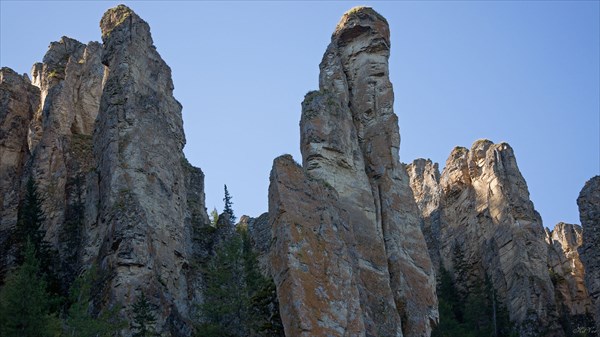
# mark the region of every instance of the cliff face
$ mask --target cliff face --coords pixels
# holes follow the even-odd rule
[[[453,150],[439,179],[439,187],[436,189],[436,171],[431,162],[416,161],[408,166],[413,188],[426,224],[433,223],[428,240],[432,244],[429,248],[433,255],[439,254],[441,264],[458,278],[459,286],[467,290],[478,280],[482,281],[488,276],[500,298],[508,309],[511,320],[517,323],[521,336],[535,336],[542,332],[549,336],[562,336],[563,332],[558,323],[558,315],[554,298],[554,288],[548,272],[548,248],[541,220],[530,201],[526,183],[519,171],[512,148],[507,143],[495,144],[485,139],[474,143],[470,150],[458,147]],[[467,275],[458,275],[457,267],[466,265]],[[439,211],[439,219],[431,216]]]
[[[22,198],[23,182],[32,176],[44,198],[42,203],[45,216],[46,239],[59,254],[58,270],[65,292],[70,283],[82,270],[97,264],[104,280],[94,301],[96,311],[119,305],[123,317],[131,318],[131,305],[143,292],[151,303],[157,320],[156,329],[159,333],[174,335],[191,335],[192,329],[190,319],[194,314],[193,302],[202,302],[202,277],[199,269],[190,267],[190,259],[206,253],[199,239],[193,230],[207,226],[209,222],[204,203],[204,176],[201,170],[190,165],[183,155],[184,138],[180,104],[174,99],[171,72],[154,48],[148,24],[126,6],[119,6],[106,12],[101,21],[103,45],[93,41],[86,45],[66,37],[51,44],[42,62],[32,67],[32,82],[4,67],[0,72],[0,176],[0,217],[1,276],[11,264],[10,234],[16,229],[18,202]]]
[[[176,326],[188,317],[188,284],[185,276],[191,251],[191,230],[187,213],[186,164],[182,150],[185,143],[180,104],[174,99],[170,68],[163,61],[153,45],[148,24],[127,7],[119,6],[106,12],[100,23],[104,45],[103,64],[107,66],[94,137],[94,152],[98,160],[98,183],[99,201],[96,241],[101,242],[98,258],[102,269],[110,271],[111,277],[105,296],[108,303],[132,304],[143,292],[158,309],[159,330],[167,330],[166,325],[174,321]]]
[[[287,335],[300,336],[326,335],[339,336],[346,335],[427,336],[437,319],[434,274],[420,227],[420,217],[409,186],[408,177],[398,158],[399,138],[397,117],[393,112],[393,94],[388,75],[389,29],[386,20],[370,8],[354,8],[344,15],[337,27],[321,63],[320,91],[307,94],[302,104],[301,135],[302,168],[288,156],[279,157],[274,161],[269,192],[269,219],[275,241],[272,249],[271,262],[280,302],[281,313]]]
[[[31,154],[27,143],[27,129],[34,114],[39,107],[40,95],[39,89],[31,84],[28,78],[20,75],[8,68],[0,68],[0,75],[0,280],[5,275],[12,262],[10,250],[11,231],[17,223],[17,211],[21,196],[21,181],[26,164]]]
[[[592,312],[591,300],[584,282],[585,271],[579,256],[578,249],[582,244],[583,239],[581,226],[561,222],[555,226],[551,232],[548,232],[547,239],[549,246],[548,262],[551,279],[555,287],[557,304],[559,311],[566,307],[566,314],[573,316],[586,315]]]
[[[586,182],[577,200],[584,235],[582,245],[579,249],[579,253],[585,269],[585,281],[589,291],[595,311],[596,331],[600,334],[600,176],[596,176]]]

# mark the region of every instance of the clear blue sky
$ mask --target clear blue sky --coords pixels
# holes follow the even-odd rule
[[[506,141],[514,148],[519,166],[528,184],[532,199],[546,226],[551,228],[559,221],[579,223],[576,199],[586,180],[600,173],[600,6],[598,1],[398,2],[203,2],[123,1],[150,24],[156,48],[173,70],[176,97],[182,104],[187,143],[185,152],[189,160],[205,172],[208,211],[214,206],[222,211],[223,183],[228,185],[237,215],[247,214],[256,216],[267,210],[268,177],[274,157],[289,152],[299,161],[299,132],[300,104],[305,93],[318,87],[318,66],[336,24],[343,13],[355,5],[370,5],[388,19],[392,34],[391,76],[395,92],[395,111],[399,115],[401,135],[401,161],[409,162],[418,157],[430,158],[443,166],[452,148],[457,145],[469,147],[478,138],[487,138],[495,142]],[[100,39],[99,20],[105,10],[120,3],[116,1],[42,1],[34,2],[1,0],[0,64],[27,73],[34,62],[41,60],[50,42],[66,35],[84,42]]]

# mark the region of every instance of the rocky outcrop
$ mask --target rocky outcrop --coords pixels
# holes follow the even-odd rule
[[[582,244],[582,229],[580,225],[567,224],[561,222],[555,226],[551,232],[548,232],[547,239],[549,246],[549,256],[548,261],[550,276],[555,288],[557,305],[559,310],[570,316],[584,316],[592,312],[591,301],[586,287],[584,281],[585,272],[579,256],[578,249]]]
[[[39,89],[32,85],[27,77],[18,74],[8,68],[0,68],[0,75],[0,279],[1,281],[11,263],[11,258],[9,253],[11,237],[10,233],[17,223],[17,211],[21,196],[21,181],[24,174],[25,164],[31,155],[27,142],[27,130],[30,122],[39,106],[40,94]]]
[[[36,63],[32,68],[32,83],[40,89],[42,101],[29,127],[28,141],[32,155],[28,168],[32,176],[37,183],[42,194],[48,196],[43,203],[46,218],[45,229],[47,233],[46,239],[55,246],[59,246],[60,242],[64,240],[61,231],[66,222],[77,216],[74,209],[79,201],[86,199],[86,187],[93,178],[93,171],[96,165],[92,152],[92,134],[102,91],[103,66],[101,62],[102,49],[99,43],[91,42],[87,45],[64,36],[60,41],[51,43],[42,63]]]
[[[435,188],[437,182],[435,168],[430,162],[416,161],[409,167],[413,189],[424,218],[431,219],[431,215],[439,212],[439,229],[428,231],[433,236],[427,240],[433,244],[429,250],[439,249],[440,263],[453,274],[459,286],[466,291],[477,282],[488,277],[500,298],[508,308],[510,319],[517,324],[521,336],[537,336],[540,332],[552,337],[565,335],[558,323],[558,315],[554,298],[554,288],[548,272],[547,260],[548,248],[541,219],[530,200],[526,184],[518,168],[512,148],[506,143],[494,144],[486,139],[474,142],[470,150],[458,147],[453,150],[439,179],[439,189]],[[435,209],[437,203],[440,209]]]
[[[594,306],[596,326],[596,332],[600,335],[600,176],[595,176],[587,182],[581,191],[577,201],[579,207],[580,217],[583,233],[583,241],[582,245],[579,249],[580,256],[585,269],[585,281]]]
[[[441,213],[440,202],[441,197],[440,180],[440,172],[437,164],[428,159],[417,159],[405,166],[410,178],[410,185],[423,219],[423,225],[422,229],[427,245],[432,262],[436,271],[440,269],[440,247],[439,243],[440,235],[440,217]]]
[[[148,24],[126,6],[121,5],[106,12],[100,23],[104,48],[102,62],[106,67],[104,85],[94,137],[94,152],[98,160],[99,194],[98,223],[94,234],[101,244],[99,254],[100,267],[111,275],[105,290],[105,301],[110,304],[132,304],[143,292],[156,308],[157,330],[164,333],[168,332],[174,335],[189,334],[189,327],[184,323],[189,317],[188,285],[186,275],[189,265],[188,260],[192,252],[190,223],[194,221],[204,222],[207,218],[200,206],[188,211],[188,197],[193,196],[187,189],[186,184],[202,178],[201,172],[190,172],[182,152],[185,143],[180,104],[174,99],[171,72],[154,47]],[[195,203],[202,203],[203,195],[196,197]]]
[[[404,167],[400,164],[398,153],[400,140],[397,117],[393,111],[393,90],[388,76],[389,28],[386,20],[370,8],[357,7],[344,14],[334,33],[320,66],[320,89],[307,94],[302,104],[301,131],[302,168],[287,155],[274,160],[269,191],[269,220],[274,240],[271,255],[271,263],[279,297],[281,314],[287,335],[297,336],[323,335],[428,336],[437,319],[434,273],[421,230],[421,222]]]

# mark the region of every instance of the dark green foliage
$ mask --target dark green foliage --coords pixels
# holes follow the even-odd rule
[[[155,336],[157,335],[153,328],[153,326],[156,321],[156,319],[153,313],[153,309],[151,304],[148,300],[143,292],[137,300],[133,305],[133,315],[134,313],[132,328],[134,330],[133,337],[142,337]]]
[[[246,228],[241,227],[217,249],[214,257],[209,261],[204,275],[206,281],[205,302],[200,306],[202,323],[197,330],[197,336],[283,336],[283,329],[279,315],[274,283],[260,273],[256,254],[252,250],[249,236]]]
[[[0,291],[0,335],[7,337],[27,337],[58,336],[60,332],[60,321],[51,311],[56,301],[52,295],[47,291],[47,286],[40,268],[40,263],[36,257],[34,244],[28,241],[25,246],[24,261],[22,265],[7,276],[6,283]]]
[[[91,312],[92,292],[93,286],[96,281],[97,275],[95,265],[92,268],[76,279],[71,288],[69,299],[72,304],[69,308],[63,325],[64,335],[70,337],[87,337],[91,336],[98,337],[107,337],[112,336],[121,329],[126,326],[123,322],[118,320],[118,305],[111,310],[106,311],[102,313],[97,318]]]
[[[36,250],[36,257],[41,260],[39,255],[45,255],[49,249],[47,242],[43,241],[46,233],[42,226],[45,220],[45,215],[41,205],[43,201],[38,191],[37,185],[31,176],[26,183],[26,191],[25,196],[18,210],[18,219],[16,229],[17,242],[23,247],[28,240],[32,243]]]
[[[457,288],[449,272],[442,267],[439,272],[437,289],[440,319],[439,325],[433,331],[431,337],[452,337],[456,336],[469,337],[489,336],[498,337],[509,337],[516,336],[515,329],[509,319],[508,312],[504,306],[498,299],[491,283],[487,276],[483,282],[475,282],[466,293],[466,299]]]
[[[43,200],[38,191],[38,187],[34,180],[30,177],[26,184],[26,191],[25,196],[18,209],[18,217],[16,229],[16,244],[21,248],[17,258],[17,263],[21,264],[23,261],[23,254],[26,242],[31,242],[35,250],[36,259],[40,262],[41,272],[45,273],[45,277],[48,284],[49,291],[55,294],[61,294],[60,280],[57,270],[57,254],[44,239],[46,232],[43,228],[43,224],[46,220],[42,206]]]
[[[235,216],[232,208],[232,204],[233,204],[231,200],[232,198],[228,191],[227,187],[228,186],[224,185],[224,196],[223,200],[225,204],[224,207],[223,213],[229,215],[229,220],[231,224],[235,224],[236,217]]]

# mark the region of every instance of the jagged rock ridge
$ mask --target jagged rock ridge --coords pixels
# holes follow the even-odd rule
[[[428,336],[437,319],[437,304],[433,269],[420,228],[420,217],[409,186],[408,176],[399,161],[398,149],[400,140],[397,117],[393,112],[393,91],[388,75],[388,62],[390,45],[388,24],[383,17],[370,8],[357,7],[344,14],[333,35],[320,66],[320,90],[307,94],[302,104],[301,131],[302,166],[297,165],[289,155],[274,160],[269,191],[269,219],[274,240],[271,253],[271,262],[279,296],[281,314],[287,335],[299,336],[329,335]]]
[[[564,315],[574,322],[581,320],[585,325],[585,317],[589,309],[589,299],[582,281],[583,273],[576,248],[581,244],[581,231],[576,225],[560,224],[551,232],[546,232],[542,225],[542,221],[529,198],[527,186],[518,168],[512,148],[507,143],[494,144],[486,139],[474,142],[470,150],[460,147],[453,149],[440,176],[437,166],[429,160],[419,159],[406,166],[411,178],[411,186],[424,219],[424,232],[428,235],[427,242],[432,259],[451,273],[460,287],[467,292],[476,283],[488,277],[509,312],[510,319],[516,323],[520,336],[561,336],[572,333],[559,323],[565,320]]]

